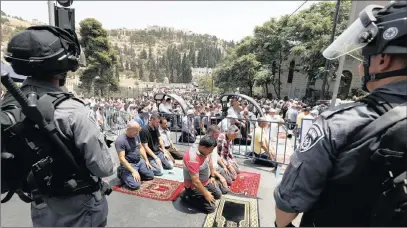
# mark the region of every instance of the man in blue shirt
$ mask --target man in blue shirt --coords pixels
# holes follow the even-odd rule
[[[153,179],[154,175],[152,168],[147,157],[144,149],[141,145],[139,136],[138,135],[141,128],[139,124],[133,121],[131,121],[128,125],[125,133],[121,135],[116,139],[115,143],[115,147],[118,154],[121,165],[119,168],[118,176],[124,183],[127,187],[133,190],[136,190],[140,188],[141,180],[149,180]]]
[[[138,109],[138,114],[135,118],[134,120],[138,123],[141,127],[142,128],[146,127],[148,125],[148,121],[149,113],[144,110],[145,106],[140,106]]]

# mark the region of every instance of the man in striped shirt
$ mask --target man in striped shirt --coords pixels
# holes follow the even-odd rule
[[[240,132],[238,127],[235,125],[230,125],[225,133],[220,134],[217,140],[218,140],[217,149],[218,154],[222,159],[223,163],[225,164],[227,168],[230,172],[230,176],[234,181],[236,178],[238,173],[239,174],[240,173],[238,165],[234,158],[232,144],[234,139],[238,136]]]
[[[194,145],[188,149],[183,158],[183,164],[184,162],[183,170],[185,191],[181,198],[190,205],[206,213],[213,213],[216,209],[215,200],[220,198],[222,194],[220,190],[216,185],[215,172],[210,155],[217,144],[214,138],[207,136],[201,138],[198,146]]]

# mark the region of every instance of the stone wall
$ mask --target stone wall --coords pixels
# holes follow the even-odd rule
[[[289,61],[287,61],[282,63],[281,75],[280,78],[282,83],[281,92],[281,97],[287,96],[291,98],[300,98],[306,95],[307,75],[302,72],[294,72],[292,83],[287,82],[289,69],[288,64],[289,66]],[[344,72],[349,71],[351,75],[351,85],[349,86],[349,90],[348,94],[350,93],[352,88],[360,88],[361,84],[359,75],[358,70],[358,66],[359,62],[351,57],[347,57],[345,63],[344,68]],[[309,86],[319,91],[321,90],[322,80],[317,79],[314,86]],[[329,86],[330,84],[329,91],[332,93],[335,81],[330,78],[328,80]],[[273,97],[276,96],[272,85],[270,83],[269,88],[269,93],[273,93]],[[297,67],[302,65],[300,63],[296,63]]]

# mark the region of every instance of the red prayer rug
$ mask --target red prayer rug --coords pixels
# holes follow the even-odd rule
[[[258,190],[260,181],[260,174],[251,172],[241,171],[238,175],[235,181],[233,181],[231,188],[231,192],[238,194],[246,195],[249,196],[256,197],[257,195]]]
[[[123,186],[114,186],[113,189],[115,191],[127,194],[134,195],[146,198],[163,201],[171,201],[175,200],[184,189],[183,183],[165,179],[155,178],[150,181],[142,181],[140,189],[136,190],[131,190]]]

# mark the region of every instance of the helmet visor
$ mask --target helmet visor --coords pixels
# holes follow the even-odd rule
[[[331,60],[335,59],[347,54],[351,53],[355,53],[355,51],[359,50],[366,46],[378,33],[378,27],[372,22],[365,28],[360,19],[359,18],[353,22],[351,26],[344,31],[329,47],[322,52],[323,56],[328,59]],[[369,39],[363,39],[363,37],[368,34],[370,34]]]

